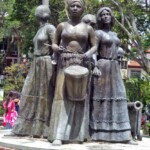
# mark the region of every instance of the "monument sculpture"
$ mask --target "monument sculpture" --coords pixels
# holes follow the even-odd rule
[[[84,10],[84,0],[67,0],[67,9],[69,17],[68,21],[60,23],[56,28],[48,22],[50,15],[50,11],[48,7],[44,5],[41,5],[36,8],[35,15],[40,24],[40,27],[33,40],[34,46],[34,59],[24,84],[21,95],[20,113],[12,130],[12,134],[21,136],[46,137],[54,145],[60,145],[63,143],[77,142],[82,143],[85,139],[98,141],[121,142],[129,142],[131,139],[131,130],[127,106],[127,100],[125,88],[121,77],[119,65],[117,59],[123,55],[123,50],[119,48],[120,41],[116,33],[112,31],[114,24],[114,19],[111,8],[103,7],[99,9],[96,16],[96,21],[94,16],[89,14],[82,17]],[[57,71],[55,71],[52,65],[52,62],[57,62]],[[50,52],[52,51],[55,61],[52,61]],[[93,62],[94,67],[90,67],[89,63]],[[97,28],[94,33],[94,28],[97,21]],[[56,82],[54,81],[53,75],[56,74]],[[95,60],[92,62],[91,56]],[[93,73],[91,81],[91,72]]]
[[[97,18],[97,26],[99,28],[95,31],[98,47],[97,55],[98,61],[96,61],[96,66],[101,72],[101,76],[93,76],[92,83],[91,97],[92,101],[91,103],[90,118],[90,122],[91,136],[92,140],[97,140],[116,142],[126,142],[130,141],[131,137],[131,133],[130,128],[131,130],[129,119],[127,107],[127,100],[125,88],[121,77],[120,70],[117,59],[117,53],[120,42],[119,38],[118,38],[116,33],[111,30],[114,24],[114,18],[111,9],[107,7],[103,7],[98,10],[96,18]]]
[[[48,53],[52,52],[52,48],[49,47],[48,44],[52,44],[53,39],[55,31],[56,30],[54,26],[48,22],[48,21],[50,17],[50,10],[47,6],[43,5],[41,5],[37,7],[35,11],[35,15],[40,24],[40,27],[37,32],[33,40],[34,46],[34,59],[32,63],[28,74],[25,81],[21,94],[20,112],[12,131],[13,134],[18,135],[24,136],[29,135],[35,137],[47,137],[47,133],[49,124],[49,118],[50,120],[52,102],[53,98],[54,88],[52,84],[52,71],[53,73],[51,57]]]
[[[87,115],[89,111],[88,108],[89,101],[88,100],[88,93],[87,84],[89,73],[88,69],[86,67],[86,60],[91,57],[93,53],[95,53],[97,48],[96,46],[96,42],[93,28],[83,22],[81,22],[81,18],[84,10],[84,0],[67,0],[67,8],[69,16],[69,21],[60,23],[57,27],[53,45],[53,50],[58,53],[57,68],[57,72],[56,85],[54,97],[50,122],[49,134],[48,139],[54,145],[60,145],[64,142],[69,142],[73,141],[78,142],[83,142],[87,135],[89,125],[88,120],[89,116]],[[87,43],[92,46],[87,50]]]

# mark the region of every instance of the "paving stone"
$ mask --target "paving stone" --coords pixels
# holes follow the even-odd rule
[[[142,141],[137,141],[138,145],[134,145],[118,143],[114,143],[98,142],[88,142],[81,144],[65,144],[61,146],[52,146],[52,144],[45,139],[34,138],[28,137],[8,136],[3,136],[11,132],[11,130],[0,130],[0,150],[150,150],[150,138],[146,137],[143,137]],[[1,149],[1,148],[5,148],[6,149]]]

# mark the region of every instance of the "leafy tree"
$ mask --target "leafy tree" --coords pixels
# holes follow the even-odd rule
[[[15,90],[19,92],[21,92],[24,82],[24,81],[29,69],[29,64],[14,64],[9,67],[6,67],[5,69],[6,79],[4,79],[3,88],[5,92],[5,95],[9,95],[8,94],[11,90]]]
[[[90,13],[95,15],[99,7],[103,6],[107,6],[111,7],[114,13],[116,21],[117,22],[114,29],[119,35],[122,40],[122,47],[129,52],[128,56],[137,60],[143,67],[146,72],[149,73],[149,62],[146,58],[144,52],[145,48],[149,46],[149,40],[150,38],[148,29],[150,24],[149,11],[148,2],[144,7],[139,0],[101,0],[86,0],[85,10],[85,14]],[[50,22],[56,26],[61,22],[67,20],[67,15],[65,7],[65,0],[31,0],[33,1],[27,0],[24,1],[20,0],[6,0],[13,3],[6,6],[7,10],[0,12],[10,13],[9,17],[2,17],[4,18],[8,18],[7,23],[5,20],[7,27],[7,32],[2,31],[5,27],[1,28],[1,33],[13,34],[14,36],[10,37],[18,37],[15,39],[20,39],[16,42],[21,53],[28,53],[29,49],[33,50],[32,40],[37,30],[38,25],[36,21],[34,16],[35,8],[39,5],[45,2],[49,3],[51,11],[51,17]],[[128,43],[133,45],[137,48],[129,51],[127,47]],[[142,39],[146,39],[147,43],[146,41]],[[3,22],[5,21],[0,21]]]
[[[89,14],[87,13],[92,14],[94,14],[92,15],[96,14],[99,7],[99,1],[97,0],[86,0],[85,3],[86,1],[85,10],[84,14]]]
[[[14,0],[2,0],[4,1],[0,1],[0,42],[3,42],[3,38],[7,37],[7,48],[5,54],[0,51],[0,73],[2,72],[4,61],[8,52],[10,51],[11,45],[11,38],[12,38],[11,36],[13,32],[12,28],[18,27],[18,22],[14,20],[15,21],[9,22],[9,16],[10,18],[9,14],[11,14],[13,6]]]
[[[35,8],[39,5],[41,4],[41,0],[33,0],[31,1],[27,0],[23,1],[19,0],[15,0],[15,2],[13,6],[13,12],[11,14],[11,20],[15,20],[14,19],[19,21],[20,22],[21,22],[20,26],[19,30],[20,29],[23,40],[23,46],[22,48],[24,53],[28,53],[29,49],[30,46],[30,48],[34,47],[32,45],[32,40],[34,36],[37,29],[38,24],[37,23],[34,16]]]
[[[130,78],[125,81],[125,83],[127,94],[129,101],[133,101],[132,102],[139,100],[140,101],[144,104],[145,107],[146,104],[150,104],[150,79],[147,77],[145,77],[145,80],[143,80],[139,78],[135,78],[137,77],[133,78]]]
[[[132,51],[132,49],[128,51],[129,53],[128,57],[129,56],[139,62],[145,71],[150,75],[150,61],[146,58],[144,50],[146,50],[143,48],[145,48],[143,44],[145,42],[142,40],[150,37],[148,36],[150,31],[148,30],[150,27],[150,17],[149,19],[150,13],[148,3],[144,6],[143,3],[142,4],[140,0],[108,0],[102,0],[99,5],[103,5],[108,6],[113,9],[114,15],[115,15],[115,19],[117,23],[117,31],[121,31],[119,32],[117,32],[122,39],[125,47],[130,44],[132,47],[134,44],[134,51]]]
[[[1,117],[4,113],[5,112],[2,105],[2,102],[0,102],[0,115]]]
[[[15,0],[15,2],[13,6],[13,11],[11,14],[11,20],[15,20],[14,19],[20,22],[21,22],[19,30],[20,30],[22,37],[22,41],[23,41],[21,49],[22,49],[22,52],[28,54],[29,49],[32,53],[33,49],[33,43],[32,41],[34,36],[37,31],[38,26],[39,26],[36,20],[34,13],[37,6],[43,3],[43,4],[46,3],[47,5],[48,1],[46,0],[34,0],[30,1],[30,0],[23,1],[19,0]],[[49,3],[50,3],[51,15],[50,22],[56,26],[58,25],[59,20],[63,20],[61,18],[62,14],[65,14],[64,11],[65,6],[64,1],[52,0],[50,0]],[[63,15],[63,19],[64,17],[66,15]],[[59,7],[59,11],[58,9]]]
[[[67,17],[65,6],[65,1],[63,0],[62,1],[56,0],[50,0],[49,5],[50,3],[51,16],[50,21],[53,25],[57,26],[60,22],[64,21],[68,18]]]
[[[143,46],[146,51],[149,47],[150,49],[150,33],[147,33],[145,39],[143,41]]]

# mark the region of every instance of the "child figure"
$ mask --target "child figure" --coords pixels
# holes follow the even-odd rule
[[[20,94],[21,93],[15,92],[14,100],[15,104],[15,109],[17,112],[18,113],[19,113],[19,109],[20,101]]]
[[[17,118],[18,113],[17,112],[15,109],[14,95],[12,90],[9,94],[8,99],[3,103],[3,107],[5,110],[5,112],[3,116],[3,126],[7,129],[11,129],[13,126]]]

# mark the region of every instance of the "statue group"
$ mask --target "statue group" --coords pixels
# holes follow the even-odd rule
[[[35,15],[40,24],[40,27],[33,40],[34,46],[34,58],[24,84],[22,91],[20,108],[20,112],[16,122],[12,130],[12,133],[19,136],[45,137],[46,138],[55,145],[60,145],[64,143],[75,142],[81,143],[88,140],[118,142],[129,142],[131,139],[130,125],[127,108],[127,101],[125,88],[121,76],[117,57],[120,41],[116,33],[111,30],[114,24],[114,18],[111,9],[107,7],[103,7],[98,10],[96,17],[89,14],[81,18],[84,11],[84,0],[67,0],[67,8],[69,16],[69,20],[61,23],[56,28],[48,22],[50,15],[50,11],[48,7],[43,5],[38,6],[35,12]],[[57,66],[57,72],[55,69]]]

